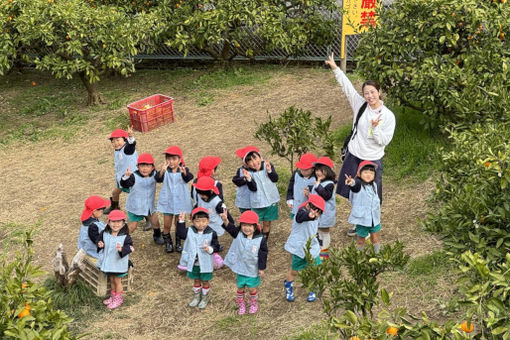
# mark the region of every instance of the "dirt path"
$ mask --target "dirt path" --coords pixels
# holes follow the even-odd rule
[[[136,251],[132,256],[136,272],[134,292],[128,295],[126,306],[113,313],[104,313],[85,328],[96,335],[89,338],[146,339],[158,339],[208,338],[222,334],[232,340],[255,336],[277,339],[297,332],[322,319],[320,303],[306,304],[304,290],[298,289],[296,303],[288,303],[284,301],[282,283],[290,259],[282,247],[290,231],[290,220],[285,215],[274,225],[269,244],[269,263],[260,291],[260,311],[256,317],[237,317],[234,304],[235,278],[228,268],[216,271],[212,284],[212,301],[206,310],[202,312],[188,308],[187,303],[191,296],[191,282],[176,270],[178,254],[165,254],[162,247],[154,245],[151,233],[138,230],[133,235]],[[192,172],[196,173],[198,160],[205,155],[215,155],[223,158],[218,177],[224,183],[226,203],[237,218],[233,202],[235,189],[230,180],[239,164],[234,154],[235,148],[256,143],[266,155],[269,148],[252,137],[256,128],[255,121],[265,121],[266,111],[274,115],[293,105],[310,110],[315,114],[325,117],[332,114],[335,127],[350,121],[352,113],[331,73],[314,70],[302,70],[276,77],[263,86],[243,87],[217,92],[213,103],[205,107],[197,107],[190,98],[176,98],[177,122],[144,134],[136,133],[138,152],[151,152],[159,165],[163,158],[161,154],[168,145],[177,144],[184,150],[184,157]],[[98,122],[90,122],[88,131],[69,143],[50,142],[10,147],[0,151],[2,159],[0,170],[4,178],[4,184],[0,190],[0,223],[11,222],[28,225],[40,222],[36,239],[37,264],[50,271],[50,260],[58,243],[62,242],[69,252],[74,252],[78,236],[79,218],[85,197],[94,194],[108,197],[113,185],[113,167],[111,147]],[[384,241],[396,239],[404,240],[415,256],[426,253],[439,245],[437,241],[418,234],[419,227],[416,218],[424,214],[424,197],[430,185],[424,184],[402,192],[386,184],[382,237]],[[338,226],[333,233],[333,244],[340,246],[348,244],[352,240],[345,236],[348,206],[343,200],[338,208]],[[272,158],[277,168],[288,167],[285,161]],[[230,245],[229,235],[219,239],[225,245]],[[414,208],[409,212],[408,201],[414,201]],[[124,205],[125,196],[121,196],[121,205]],[[164,86],[160,92],[166,93]]]

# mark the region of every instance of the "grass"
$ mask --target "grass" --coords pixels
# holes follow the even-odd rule
[[[415,282],[419,281],[425,285],[436,285],[438,278],[446,275],[453,267],[451,262],[446,254],[440,251],[435,251],[431,253],[411,260],[405,270],[408,277]]]
[[[32,226],[29,226],[12,222],[8,222],[6,223],[0,223],[0,254],[8,254],[11,249],[23,244],[23,239],[25,234],[28,229],[31,229],[36,233],[40,226],[40,222]]]

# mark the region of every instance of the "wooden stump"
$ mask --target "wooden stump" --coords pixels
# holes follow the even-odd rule
[[[86,252],[82,249],[79,250],[73,258],[71,262],[71,266],[69,266],[64,249],[63,245],[60,243],[56,251],[55,256],[52,260],[52,265],[54,272],[57,284],[67,287],[73,284],[76,280],[80,271],[84,269],[84,261],[86,256]]]

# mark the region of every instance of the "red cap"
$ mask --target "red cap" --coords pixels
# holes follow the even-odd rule
[[[324,199],[320,196],[316,194],[309,194],[308,199],[305,203],[302,204],[298,207],[300,208],[304,206],[308,203],[310,203],[319,209],[323,212],[325,211],[325,203]]]
[[[378,165],[371,161],[366,160],[364,161],[363,161],[359,164],[358,169],[356,175],[358,178],[360,175],[360,173],[362,169],[363,168],[370,165],[371,166],[373,166],[377,171]]]
[[[207,176],[203,176],[203,177],[198,178],[196,183],[193,183],[193,185],[196,189],[200,190],[205,191],[211,190],[218,195],[219,195],[219,191],[217,187],[215,185],[215,180],[211,177]]]
[[[81,221],[84,221],[91,217],[94,210],[101,208],[105,208],[109,206],[110,205],[110,201],[102,198],[98,196],[89,196],[85,201],[85,208],[82,213],[81,217]]]
[[[173,155],[179,156],[182,165],[185,165],[185,163],[183,159],[183,153],[179,146],[170,146],[165,150],[164,154]]]
[[[140,154],[138,158],[137,164],[150,164],[154,165],[154,159],[152,155],[148,153],[142,153],[144,154]]]
[[[124,212],[120,211],[122,210],[113,210],[109,213],[108,218],[109,221],[113,221],[126,220],[127,218]]]
[[[259,219],[259,218],[258,214],[253,211],[249,210],[247,210],[242,213],[239,219],[239,223],[254,224],[256,224],[257,228],[257,229],[261,230],[259,223],[258,225]]]
[[[332,169],[334,168],[334,164],[332,160],[328,157],[324,156],[317,159],[317,161],[313,164],[320,164],[325,165],[331,168]]]
[[[122,137],[127,139],[128,138],[128,134],[125,130],[121,129],[117,129],[113,131],[110,136],[109,139]]]
[[[191,213],[191,217],[192,219],[194,215],[199,212],[203,212],[207,214],[208,215],[210,214],[209,210],[205,209],[207,208],[200,207],[196,207],[198,208],[193,209]]]
[[[314,167],[314,163],[317,161],[317,157],[314,154],[310,153],[306,153],[300,156],[298,163],[296,161],[295,165],[298,169],[302,169],[304,170],[309,169]]]
[[[260,156],[260,152],[258,148],[254,146],[246,146],[246,147],[236,150],[236,155],[244,161],[246,156],[251,152],[257,152]]]
[[[199,178],[205,176],[211,176],[213,171],[221,162],[221,158],[217,157],[210,156],[206,156],[201,159],[199,163],[199,170],[197,174],[197,178]]]

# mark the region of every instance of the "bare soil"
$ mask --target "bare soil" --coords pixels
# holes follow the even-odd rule
[[[235,275],[226,267],[215,272],[211,290],[212,300],[204,312],[186,307],[192,296],[192,282],[176,269],[179,257],[178,253],[166,254],[162,246],[154,245],[151,233],[137,229],[133,235],[135,250],[131,257],[135,265],[134,291],[127,294],[125,306],[113,312],[105,312],[100,318],[88,320],[79,330],[92,333],[86,338],[147,339],[197,339],[223,336],[229,339],[242,339],[255,337],[277,339],[299,333],[324,318],[320,303],[306,303],[306,290],[298,288],[296,301],[292,303],[285,302],[282,283],[291,260],[282,247],[290,231],[290,220],[287,213],[282,210],[281,218],[273,224],[269,244],[269,263],[260,288],[260,312],[255,316],[237,317],[235,302]],[[0,223],[12,222],[26,225],[39,224],[35,245],[38,265],[51,272],[50,261],[58,244],[63,243],[68,252],[74,254],[80,223],[79,219],[85,198],[94,194],[109,198],[113,185],[114,172],[111,146],[99,121],[89,121],[86,130],[70,142],[55,141],[14,145],[0,150],[3,184],[0,189]],[[233,203],[235,188],[230,180],[240,163],[234,152],[237,148],[250,144],[259,145],[264,155],[268,155],[268,146],[254,139],[255,123],[266,120],[266,112],[275,115],[292,105],[307,109],[322,117],[333,116],[334,127],[348,123],[352,118],[352,111],[330,72],[303,71],[283,74],[264,84],[217,91],[214,102],[204,107],[198,107],[192,99],[187,97],[175,97],[176,122],[147,133],[136,133],[138,152],[151,152],[159,165],[163,159],[162,152],[170,145],[177,144],[184,150],[184,157],[192,172],[196,174],[199,158],[208,155],[220,156],[223,160],[219,170],[219,179],[223,182],[226,202],[235,218],[240,216]],[[432,187],[428,182],[403,190],[395,183],[385,182],[382,240],[388,242],[397,239],[403,240],[412,256],[422,255],[440,247],[438,240],[421,232],[417,219],[425,213],[424,199]],[[332,234],[332,244],[342,248],[353,240],[346,235],[349,206],[342,198],[337,211],[337,225]],[[405,299],[408,308],[421,301],[420,297],[411,292]],[[288,167],[287,161],[268,156],[277,168]],[[230,236],[225,235],[219,239],[227,247],[231,241]],[[166,93],[167,86],[162,85],[161,93]],[[124,193],[121,198],[122,208],[126,197]],[[128,114],[121,108],[118,113]]]

